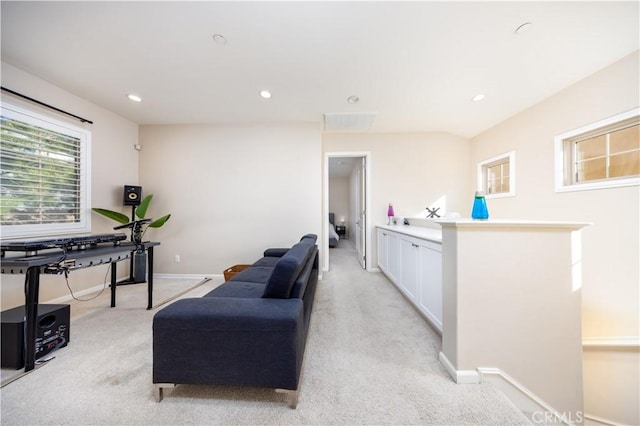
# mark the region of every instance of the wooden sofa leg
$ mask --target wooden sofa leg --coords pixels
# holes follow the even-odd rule
[[[286,394],[287,401],[289,405],[290,408],[295,409],[296,409],[298,400],[298,396],[299,392],[296,388],[296,390],[280,389],[276,389],[276,392]]]
[[[156,402],[161,402],[163,398],[163,389],[166,388],[171,388],[176,386],[175,384],[169,383],[157,383],[156,382],[154,391],[155,397]]]

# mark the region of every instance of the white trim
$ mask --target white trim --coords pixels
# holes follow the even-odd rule
[[[515,150],[507,152],[482,161],[477,164],[477,191],[485,191],[485,198],[489,199],[496,198],[512,197],[516,195],[516,155]],[[486,174],[485,168],[493,163],[496,163],[507,158],[509,159],[509,191],[507,192],[492,194],[488,194],[487,189],[485,186]]]
[[[582,343],[583,347],[587,348],[592,347],[613,348],[620,347],[631,347],[640,348],[640,336],[620,336],[616,337],[586,337],[582,339]]]
[[[372,238],[374,227],[371,220],[371,195],[372,191],[371,186],[371,151],[333,151],[324,153],[323,199],[322,204],[322,236],[319,245],[322,257],[320,271],[329,271],[329,256],[328,233],[329,224],[328,220],[329,208],[329,158],[334,157],[364,157],[366,162],[365,191],[366,204],[365,207],[365,216],[366,226],[365,233],[366,242],[365,246],[366,266],[367,271],[371,271],[372,257]]]
[[[208,274],[204,275],[198,274],[154,274],[154,279],[177,279],[202,280],[208,278],[214,279],[218,278],[222,279],[224,278],[222,274]],[[81,297],[89,294],[93,294],[103,290],[109,292],[110,281],[79,291],[74,291],[74,295],[77,297]],[[74,300],[70,293],[41,303],[50,304],[62,304]],[[121,281],[130,277],[126,276],[118,277],[117,281]]]
[[[457,384],[478,384],[482,382],[482,378],[478,371],[474,370],[456,370],[456,369],[443,352],[439,352],[439,358],[440,362],[451,377]]]
[[[78,291],[74,291],[74,295],[76,298],[95,293],[102,291],[110,292],[109,285],[110,287],[110,282],[105,282],[86,289]],[[73,300],[73,296],[69,293],[69,294],[64,295],[57,298],[39,303],[50,304],[63,304],[72,300]],[[118,279],[121,280],[128,278],[128,276],[124,277],[124,276]]]
[[[571,425],[571,420],[579,420],[577,414],[575,419],[568,418],[560,413],[516,380],[498,368],[486,367],[479,367],[478,370],[482,377],[482,381],[488,380],[499,381],[494,383],[514,404],[523,413],[527,412],[535,414],[537,412],[551,413],[555,419],[554,424],[560,424]],[[585,417],[580,412],[580,416]],[[536,425],[535,419],[533,419]]]
[[[154,273],[154,279],[190,279],[188,280],[204,279],[208,278],[213,279],[224,278],[224,274],[176,274],[158,273]]]
[[[584,418],[588,420],[598,422],[596,423],[608,426],[619,426],[619,424],[612,420],[606,419],[588,414],[585,413]]]
[[[564,141],[569,138],[617,123],[640,115],[640,108],[636,108],[631,110],[567,132],[555,136],[554,140],[555,162],[555,192],[568,192],[618,187],[633,186],[640,185],[640,177],[632,177],[626,178],[605,180],[596,182],[591,182],[565,185],[564,180],[565,174],[564,165],[565,161],[564,156]]]
[[[3,115],[12,119],[75,137],[81,140],[79,157],[81,162],[80,189],[80,221],[76,223],[62,223],[19,225],[6,225],[2,227],[2,239],[21,238],[29,238],[41,236],[86,233],[91,232],[91,169],[92,159],[91,155],[92,135],[91,130],[67,122],[31,109],[25,108],[3,100],[1,107]]]

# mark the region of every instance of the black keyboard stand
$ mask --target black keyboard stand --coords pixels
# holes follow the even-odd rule
[[[41,273],[52,274],[59,274],[83,268],[111,263],[111,307],[116,307],[116,293],[117,263],[123,260],[132,259],[132,255],[138,247],[147,253],[148,293],[147,310],[152,310],[154,247],[159,246],[160,242],[144,242],[137,246],[131,243],[115,245],[90,247],[82,250],[71,250],[65,251],[61,249],[44,250],[36,255],[23,256],[4,256],[1,261],[1,274],[25,274],[25,372],[35,369],[35,347],[37,326],[40,277]]]

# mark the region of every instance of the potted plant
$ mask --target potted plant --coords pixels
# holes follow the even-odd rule
[[[131,279],[134,283],[144,282],[146,277],[146,252],[142,244],[144,236],[148,228],[161,228],[169,219],[172,214],[167,214],[155,220],[145,217],[150,204],[153,198],[153,194],[150,194],[143,198],[139,205],[134,208],[133,220],[124,214],[116,211],[100,208],[92,208],[93,211],[122,224],[113,228],[116,229],[131,228],[131,241],[137,246],[132,260]]]

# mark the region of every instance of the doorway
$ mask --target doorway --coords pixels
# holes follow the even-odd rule
[[[368,269],[369,265],[367,255],[370,251],[371,238],[369,213],[370,191],[370,152],[329,152],[325,154],[323,196],[323,227],[325,237],[322,242],[323,252],[323,271],[329,271],[329,259],[331,252],[329,238],[333,228],[337,228],[343,233],[342,240],[337,244],[352,244],[356,250],[358,261],[363,269]],[[342,200],[346,197],[348,201],[336,200],[335,194],[331,193],[331,187],[340,192]],[[330,214],[331,212],[334,223],[330,223]]]

